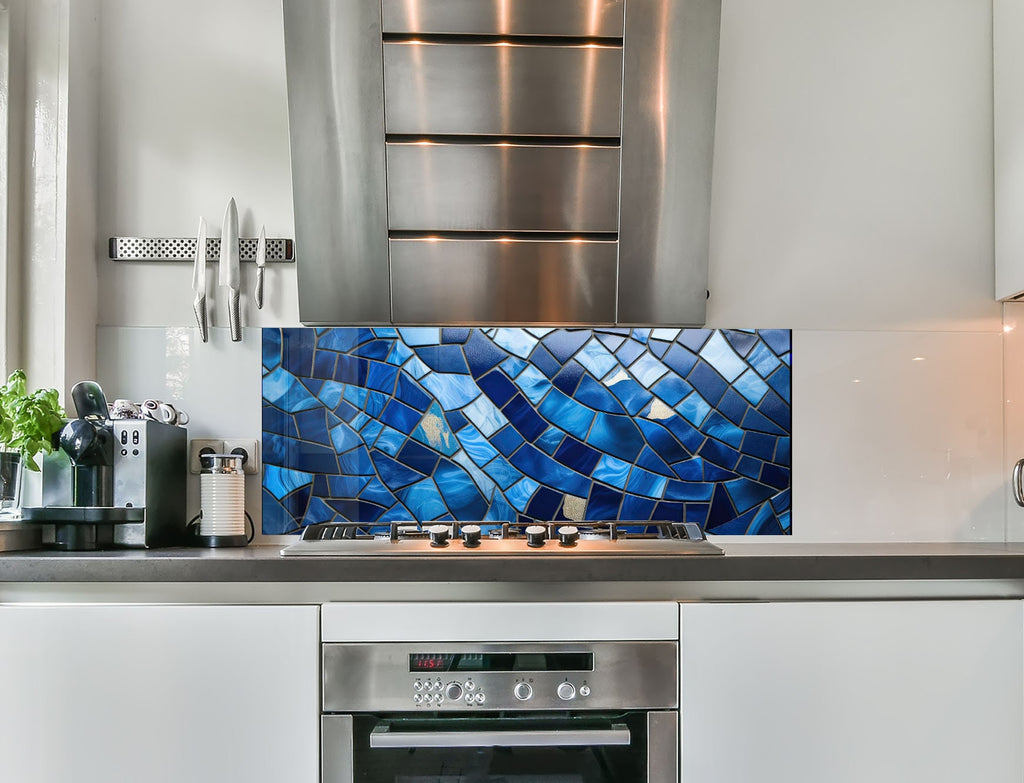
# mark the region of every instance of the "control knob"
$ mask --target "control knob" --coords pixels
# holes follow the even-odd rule
[[[480,545],[481,535],[481,529],[479,525],[470,524],[462,527],[461,530],[464,546],[468,548],[473,548]]]
[[[579,532],[577,526],[566,525],[558,528],[558,533],[560,545],[568,547],[575,546],[579,538]]]
[[[546,535],[547,531],[545,526],[541,525],[531,525],[525,528],[525,532],[527,539],[527,545],[530,547],[542,547],[546,539]]]
[[[463,696],[463,689],[461,684],[457,682],[449,682],[445,689],[445,697],[450,701],[457,701]]]
[[[430,545],[433,547],[444,547],[448,545],[448,539],[450,531],[448,526],[440,524],[430,526],[427,530],[430,538]]]
[[[575,698],[576,690],[573,684],[569,682],[562,682],[557,687],[556,691],[558,698],[564,701],[569,701]]]
[[[528,701],[532,696],[533,690],[529,683],[525,682],[519,682],[514,686],[513,693],[516,699],[520,701]]]

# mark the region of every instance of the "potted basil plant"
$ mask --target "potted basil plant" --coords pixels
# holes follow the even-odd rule
[[[65,413],[59,402],[57,389],[41,389],[31,392],[27,391],[27,377],[22,369],[13,372],[0,390],[0,514],[15,515],[20,513],[21,474],[25,468],[37,472],[41,469],[35,458],[41,453],[48,454],[54,450],[54,437],[63,427]]]

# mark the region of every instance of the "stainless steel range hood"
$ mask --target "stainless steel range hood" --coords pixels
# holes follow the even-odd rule
[[[707,276],[708,230],[721,0],[284,0],[284,12],[300,317],[308,325],[406,323],[699,324],[704,322]]]

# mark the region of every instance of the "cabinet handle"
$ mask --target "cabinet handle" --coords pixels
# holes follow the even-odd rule
[[[376,726],[371,733],[368,741],[371,748],[484,747],[543,747],[628,745],[631,741],[630,731],[625,725],[615,724],[608,729],[567,729],[548,731],[523,730],[485,731],[413,731],[391,732],[387,726]]]
[[[1012,483],[1012,487],[1014,498],[1018,506],[1024,507],[1024,484],[1021,483],[1024,478],[1024,459],[1020,459],[1015,465],[1013,469]]]

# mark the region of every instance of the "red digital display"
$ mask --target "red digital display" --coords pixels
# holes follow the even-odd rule
[[[453,654],[439,654],[419,653],[410,656],[410,671],[415,672],[442,671],[448,671],[454,658]]]

